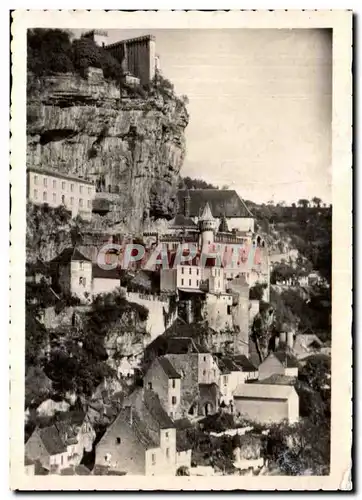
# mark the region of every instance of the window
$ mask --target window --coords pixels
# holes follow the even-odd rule
[[[204,362],[206,362],[206,356],[204,356],[203,359]]]
[[[177,401],[177,400],[176,396],[172,396],[172,404],[175,405],[176,405]]]
[[[152,382],[149,382],[148,385],[148,389],[151,390],[152,390]]]
[[[35,188],[34,193],[34,199],[37,199],[37,191]]]
[[[166,457],[168,460],[170,456],[169,449],[170,448],[166,448]]]
[[[203,370],[203,374],[205,377],[206,373],[206,370]]]
[[[43,201],[46,201],[47,199],[47,194],[44,190],[43,195]]]
[[[82,207],[83,207],[83,199],[80,198],[79,201],[79,206]]]
[[[54,190],[56,187],[56,180],[53,180],[52,185]]]
[[[227,315],[231,315],[231,307],[229,304],[227,307]]]
[[[56,200],[56,193],[53,193],[53,201],[55,204]]]
[[[119,444],[117,445],[121,444],[121,439],[122,438],[118,437],[116,439],[116,444]]]
[[[190,276],[192,273],[192,269],[190,266],[189,271]]]
[[[181,279],[181,284],[183,287],[184,283],[184,279]]]
[[[47,186],[47,178],[44,178],[43,180],[43,184],[46,188]]]
[[[70,205],[73,206],[74,200],[74,199],[72,196],[70,199]],[[62,199],[64,196],[63,194]]]
[[[83,187],[81,184],[79,187],[79,191],[82,195],[83,191]]]
[[[66,184],[64,180],[62,183],[62,190],[65,190],[66,186]]]
[[[61,465],[63,465],[63,455],[61,455]]]
[[[34,177],[34,184],[37,185],[38,183],[38,177],[36,174]]]
[[[176,386],[176,380],[174,379],[172,379],[172,388],[175,388]]]
[[[84,276],[83,281],[83,285],[85,288],[86,284],[86,279]]]
[[[169,437],[169,433],[167,431],[165,434],[166,439],[170,438]]]
[[[199,280],[196,280],[196,284],[198,288],[199,285]]]
[[[228,376],[226,374],[224,377],[224,385],[227,385],[228,380]]]
[[[218,288],[220,288],[220,279],[218,282]]]
[[[87,207],[90,208],[91,208],[91,200],[87,200]]]
[[[71,182],[70,187],[71,192],[75,191],[74,190],[74,184],[72,183]]]
[[[65,204],[65,197],[63,194],[61,200],[62,200],[62,204]]]
[[[81,261],[79,265],[80,265],[80,270],[84,270],[84,263]]]
[[[198,277],[199,274],[199,269],[198,267],[196,273]]]
[[[83,277],[79,277],[79,285],[82,285],[83,283]]]
[[[88,195],[91,195],[91,189],[92,188],[88,187]]]
[[[181,267],[181,274],[184,274],[184,267]]]
[[[216,371],[217,370],[213,369],[213,376],[216,377]]]
[[[152,465],[155,465],[156,463],[156,455],[154,454],[152,454]]]
[[[191,286],[191,279],[189,279],[189,286]]]

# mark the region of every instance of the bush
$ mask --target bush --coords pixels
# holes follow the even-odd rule
[[[74,70],[72,54],[72,46],[70,38],[70,33],[66,31],[58,29],[43,29],[38,28],[28,30],[27,39],[27,70],[38,76],[55,73],[63,73],[70,72]]]

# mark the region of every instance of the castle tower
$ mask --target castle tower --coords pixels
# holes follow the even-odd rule
[[[200,217],[199,222],[199,226],[201,234],[201,239],[200,244],[201,248],[201,252],[206,254],[210,252],[210,245],[212,245],[214,241],[214,235],[217,225],[217,220],[213,216],[210,207],[209,203],[207,202]]]

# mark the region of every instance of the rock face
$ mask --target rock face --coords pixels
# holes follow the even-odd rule
[[[103,80],[94,83],[72,74],[38,78],[28,75],[27,135],[27,166],[50,169],[56,172],[73,174],[94,180],[98,190],[96,198],[109,200],[110,212],[106,215],[112,223],[123,222],[133,231],[141,230],[144,221],[156,217],[171,218],[175,213],[178,176],[185,154],[184,130],[188,123],[188,115],[183,101],[175,96],[162,94],[156,90],[147,97],[121,98],[119,87]]]

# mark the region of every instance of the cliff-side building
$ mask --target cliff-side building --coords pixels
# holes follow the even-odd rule
[[[35,204],[47,204],[51,207],[56,207],[63,206],[75,217],[78,215],[85,219],[90,219],[92,214],[92,203],[95,196],[95,186],[91,181],[73,176],[35,167],[27,168],[27,200]]]

